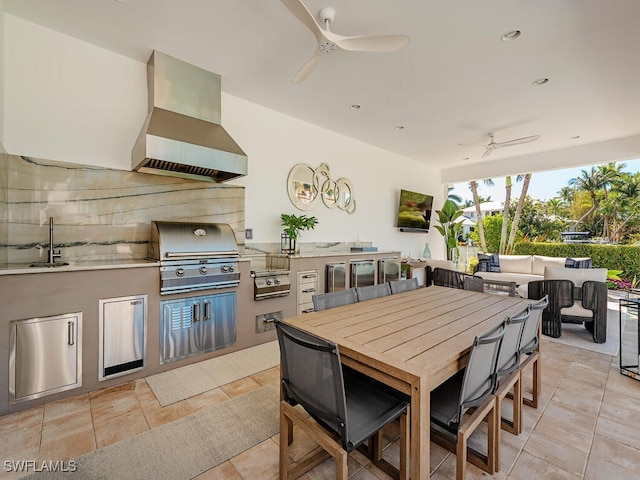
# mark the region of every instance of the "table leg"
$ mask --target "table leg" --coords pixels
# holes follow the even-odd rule
[[[411,479],[428,480],[430,475],[430,395],[427,385],[426,379],[417,378],[412,384],[411,407],[411,438],[410,443],[411,465]]]

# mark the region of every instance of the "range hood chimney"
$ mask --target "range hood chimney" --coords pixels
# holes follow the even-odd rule
[[[147,65],[148,101],[149,113],[132,151],[132,169],[139,172],[182,177],[197,180],[223,182],[247,174],[247,156],[221,125],[221,77],[217,75],[157,51],[153,51]]]

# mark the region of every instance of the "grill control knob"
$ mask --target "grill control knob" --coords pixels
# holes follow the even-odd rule
[[[272,280],[270,279],[266,279],[266,282],[264,282],[268,285],[271,285],[272,284]]]
[[[275,284],[278,285],[282,282],[281,281],[279,278],[275,278],[274,281]]]
[[[228,265],[224,265],[221,267],[221,271],[224,272],[228,272],[230,268]]]
[[[180,277],[184,276],[185,272],[184,268],[178,268],[175,273],[176,273],[177,276]]]
[[[208,273],[208,269],[206,267],[202,266],[199,270],[202,275],[206,275]]]
[[[230,272],[234,272],[234,267],[230,265],[229,267],[228,265],[228,271]]]

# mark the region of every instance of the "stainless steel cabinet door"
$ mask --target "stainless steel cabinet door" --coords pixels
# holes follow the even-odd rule
[[[395,257],[391,257],[389,258],[383,258],[378,261],[378,283],[383,283],[387,282],[400,280],[400,261]]]
[[[326,287],[325,292],[334,292],[344,290],[347,288],[346,281],[346,266],[344,262],[339,263],[330,263],[326,264],[326,270],[325,274],[326,278]]]
[[[200,338],[200,319],[201,301],[200,297],[194,297],[185,299],[166,301],[161,302],[162,317],[160,347],[161,351],[162,363],[191,354],[200,350],[199,344]]]
[[[236,341],[236,292],[211,295],[203,298],[204,311],[203,324],[202,349],[207,350],[220,348],[234,344]]]
[[[54,393],[82,386],[81,348],[82,338],[81,332],[82,320],[82,312],[70,314],[12,322],[10,337],[11,349],[9,362],[10,368],[10,400],[16,402],[33,399]]]

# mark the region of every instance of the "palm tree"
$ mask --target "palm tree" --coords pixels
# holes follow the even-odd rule
[[[477,183],[475,180],[469,182],[470,189],[471,189],[476,210],[476,218],[480,243],[481,250],[486,253],[487,249],[482,220],[482,213],[480,203],[480,198],[477,191]],[[486,179],[482,182],[488,186],[493,186],[493,182],[492,179]]]
[[[461,205],[463,202],[463,198],[456,194],[451,193],[454,188],[453,186],[449,186],[448,189],[448,199],[452,200],[454,202],[458,205]]]
[[[532,174],[527,172],[524,176],[522,190],[518,202],[512,223],[509,237],[506,248],[506,253],[511,253],[515,242],[516,234],[519,221],[526,197],[527,192],[530,181]],[[504,225],[504,219],[503,221],[503,227]]]
[[[563,199],[558,197],[554,197],[547,201],[546,204],[547,207],[549,212],[557,218],[559,216],[561,208],[564,206],[564,201]],[[565,188],[569,188],[567,187],[562,187]]]
[[[608,188],[610,188],[615,179],[619,178],[625,165],[624,163],[617,164],[614,162],[610,162],[610,163],[603,165],[597,167],[601,184],[604,194],[604,200],[606,201],[608,197]],[[603,219],[603,237],[609,237],[609,217],[608,212],[604,212]],[[611,206],[612,210],[611,215],[614,219],[616,214],[615,209],[616,211],[615,202]]]
[[[576,190],[587,192],[591,200],[591,206],[588,211],[579,218],[573,227],[574,231],[581,222],[596,210],[598,204],[597,199],[597,193],[602,189],[602,181],[598,169],[592,166],[590,171],[582,170],[579,177],[571,178],[567,183]]]
[[[507,176],[505,180],[505,199],[503,213],[503,222],[502,226],[500,242],[499,253],[502,254],[506,253],[507,247],[507,230],[509,218],[509,211],[510,207],[511,195],[512,181],[511,176]],[[516,181],[521,181],[524,177],[521,175],[516,175]]]

